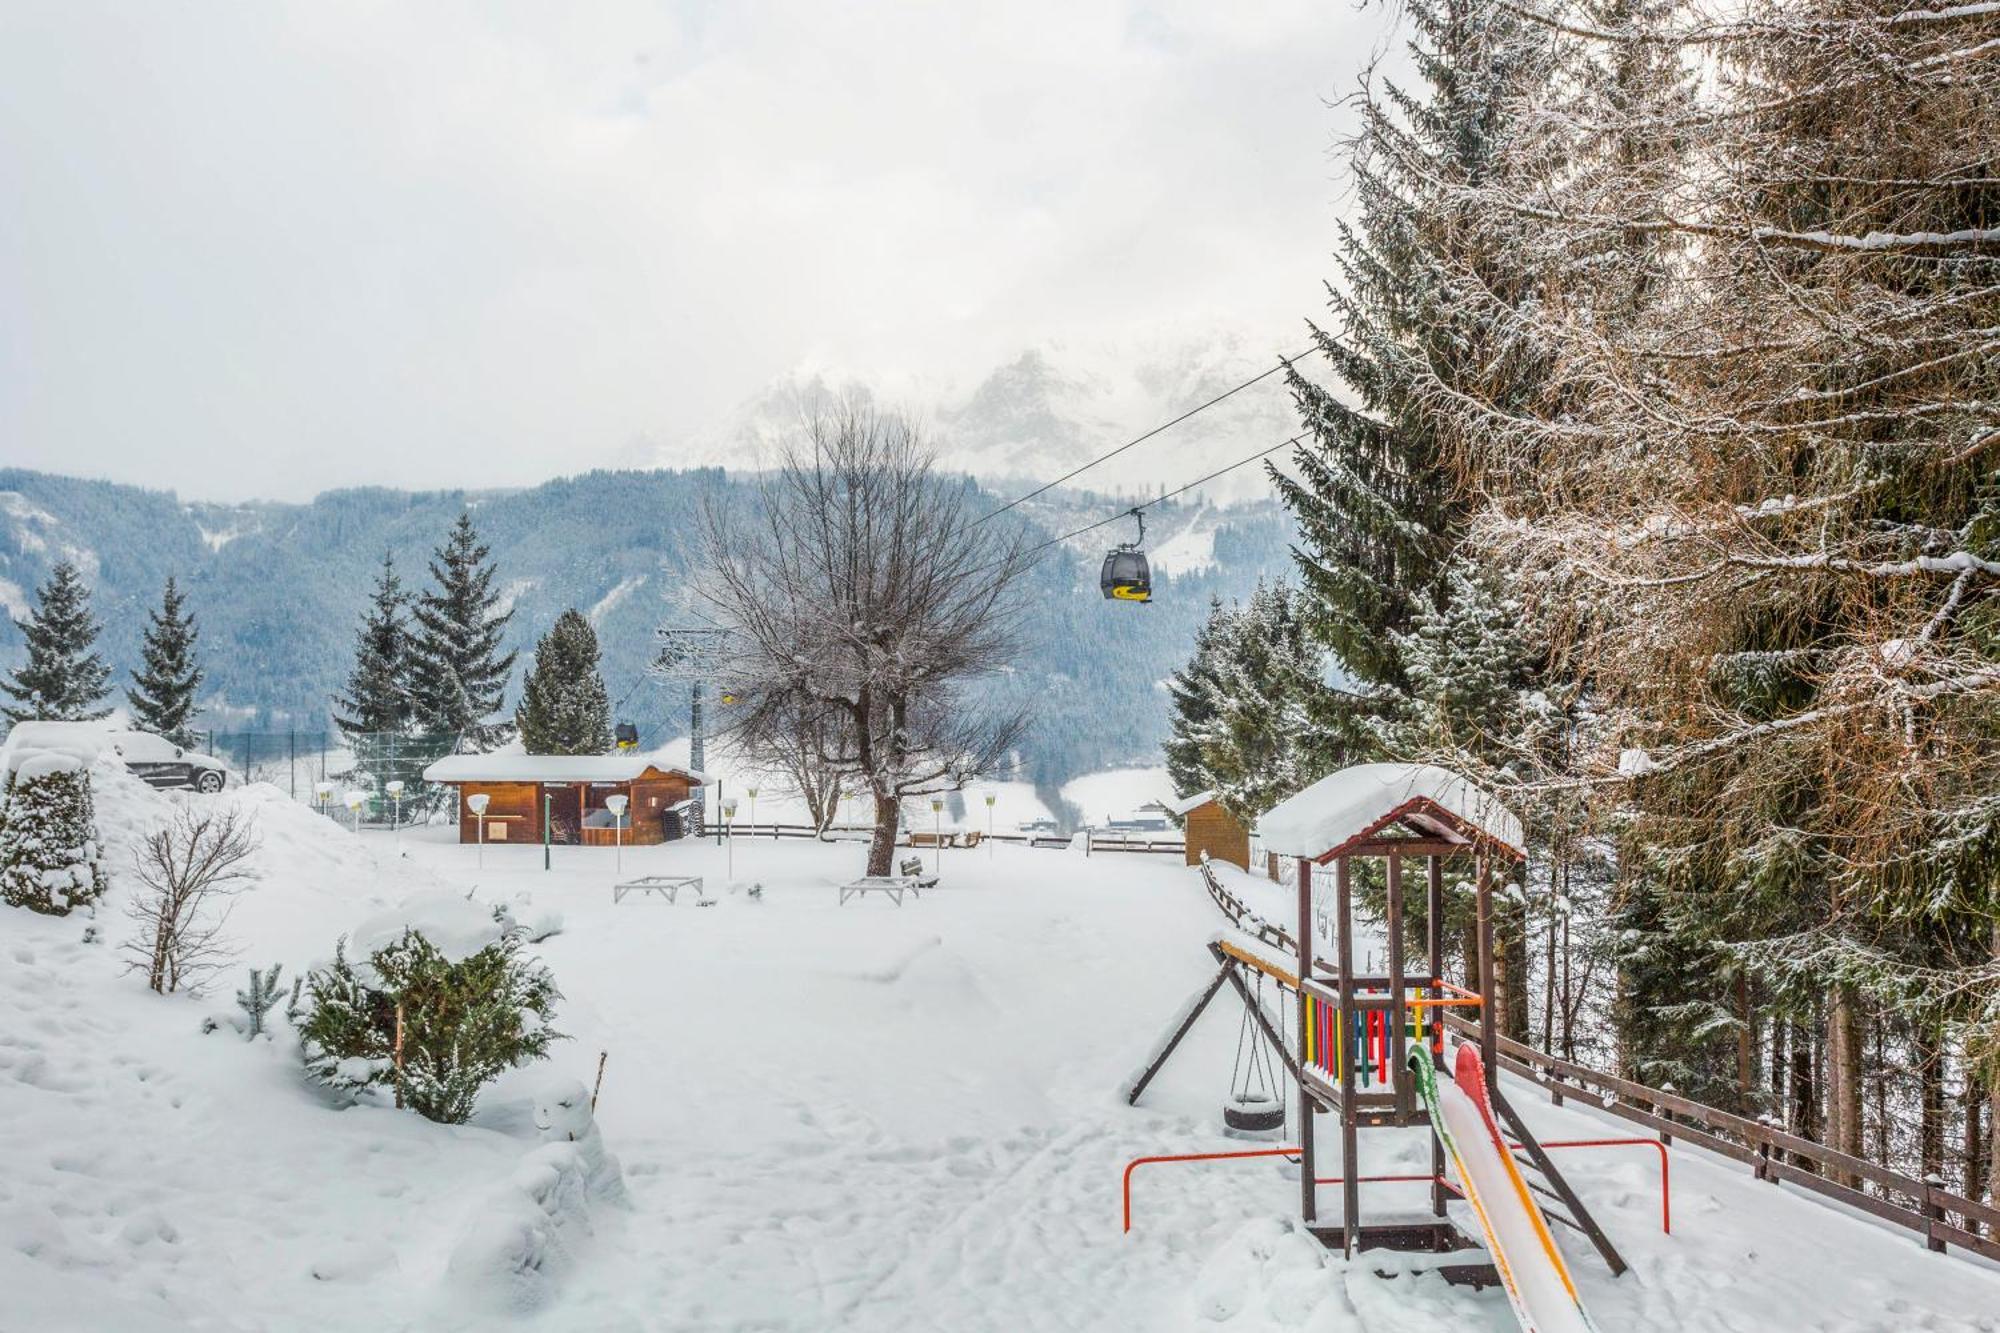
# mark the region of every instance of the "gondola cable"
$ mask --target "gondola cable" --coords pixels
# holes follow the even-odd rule
[[[1080,465],[1069,472],[1006,503],[974,520],[970,526],[976,526],[1073,479],[1084,472],[1184,422],[1284,369],[1289,369],[1291,363],[1309,354],[1311,348],[1279,359],[1278,363],[1206,401],[1191,408],[1170,420]]]

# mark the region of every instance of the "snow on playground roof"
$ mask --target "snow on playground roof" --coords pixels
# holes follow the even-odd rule
[[[1259,819],[1256,831],[1266,851],[1316,860],[1340,851],[1399,821],[1431,834],[1463,843],[1480,834],[1517,856],[1525,856],[1521,823],[1499,800],[1460,775],[1432,765],[1382,763],[1353,766],[1330,775],[1275,806]]]
[[[446,756],[424,769],[424,781],[442,783],[491,782],[546,782],[550,783],[625,782],[637,779],[650,768],[685,776],[697,784],[705,784],[707,776],[667,761],[661,752],[627,752],[594,755],[566,756],[555,755],[485,754]]]
[[[1166,807],[1175,816],[1182,817],[1217,798],[1217,791],[1210,789],[1170,803]]]

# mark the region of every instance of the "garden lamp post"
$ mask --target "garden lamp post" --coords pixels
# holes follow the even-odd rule
[[[368,800],[368,793],[358,790],[351,790],[346,793],[344,801],[351,814],[353,832],[358,834],[359,812],[362,806]]]
[[[315,806],[321,813],[325,813],[325,807],[331,802],[334,790],[334,784],[323,780],[316,783],[314,788]]]
[[[404,780],[396,779],[386,783],[384,789],[392,801],[392,832],[399,843],[400,809],[400,800],[406,786]]]
[[[720,804],[726,832],[725,841],[727,846],[726,877],[733,880],[733,818],[737,808],[737,801],[734,797],[723,799]]]
[[[757,786],[747,786],[746,791],[750,804],[751,836],[754,840],[755,822],[755,809],[758,790]]]
[[[941,874],[941,853],[943,845],[941,833],[941,812],[945,803],[941,796],[931,796],[930,805],[934,815],[934,873]]]
[[[490,795],[486,793],[473,793],[466,798],[466,805],[478,820],[478,842],[477,863],[479,868],[483,869],[484,824],[487,810],[490,803]]]
[[[987,835],[990,859],[993,854],[994,810],[997,795],[989,790],[984,796],[984,802],[988,811],[988,821],[989,825]]]
[[[552,795],[545,789],[543,794],[544,806],[542,823],[544,834],[544,872],[551,870],[551,859]]]
[[[625,812],[629,803],[629,797],[623,794],[612,794],[605,799],[606,808],[612,813],[614,825],[615,861],[616,873],[622,874],[622,830],[625,820]]]

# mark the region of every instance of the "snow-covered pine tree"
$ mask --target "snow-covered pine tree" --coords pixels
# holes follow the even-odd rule
[[[1202,740],[1218,711],[1219,671],[1218,660],[1230,635],[1230,624],[1240,613],[1223,605],[1219,597],[1211,600],[1208,618],[1197,631],[1189,660],[1167,679],[1169,704],[1169,733],[1161,746],[1170,779],[1178,796],[1188,797],[1214,787],[1214,779],[1201,757]]]
[[[1336,754],[1347,738],[1322,728],[1314,714],[1327,692],[1324,650],[1310,637],[1302,617],[1298,590],[1286,582],[1260,582],[1246,606],[1222,620],[1213,661],[1213,716],[1187,729],[1202,767],[1221,804],[1245,824],[1338,765]]]
[[[7,816],[0,828],[0,902],[49,915],[66,915],[76,907],[93,903],[104,894],[106,883],[94,822],[94,808],[89,771],[73,756],[31,751],[13,757],[15,762],[8,772]]]
[[[196,693],[204,674],[195,654],[199,630],[174,577],[168,577],[159,609],[150,613],[141,648],[141,665],[133,673],[133,685],[126,690],[134,723],[140,729],[156,733],[186,748],[196,744],[191,725],[197,708]]]
[[[350,738],[406,731],[412,716],[409,682],[409,633],[406,610],[408,598],[394,569],[393,554],[385,552],[378,579],[357,631],[354,663],[343,694],[335,700],[335,722]]]
[[[1504,7],[1479,0],[1412,0],[1405,6],[1420,89],[1368,85],[1359,100],[1364,123],[1349,152],[1359,209],[1356,225],[1341,224],[1337,246],[1339,281],[1328,286],[1332,320],[1313,335],[1342,388],[1324,388],[1294,370],[1290,386],[1313,439],[1292,454],[1296,478],[1272,465],[1270,475],[1301,529],[1296,555],[1313,632],[1334,652],[1364,708],[1392,700],[1410,688],[1395,636],[1446,595],[1442,569],[1463,531],[1467,503],[1451,472],[1441,401],[1468,382],[1512,396],[1534,391],[1540,367],[1516,342],[1503,311],[1530,294],[1533,279],[1496,246],[1480,250],[1487,233],[1466,223],[1473,210],[1447,196],[1446,183],[1481,185],[1492,179],[1508,123],[1509,98],[1544,75],[1550,42]],[[1484,274],[1483,288],[1465,281],[1469,269]]]
[[[511,933],[460,960],[445,955],[418,929],[411,927],[356,966],[340,941],[333,963],[307,976],[310,1008],[299,1025],[302,1055],[309,1073],[329,1086],[349,1090],[383,1086],[420,1115],[444,1123],[463,1123],[472,1113],[480,1087],[508,1069],[544,1057],[559,1034],[550,1026],[560,994],[544,964],[521,953],[521,939]],[[395,1061],[399,1028],[403,1058],[400,1070]]]
[[[14,722],[38,720],[96,720],[108,716],[109,709],[96,707],[107,696],[110,668],[94,649],[100,627],[91,614],[89,591],[76,564],[66,559],[58,562],[37,590],[36,602],[27,619],[14,622],[26,642],[27,659],[9,678],[0,681],[0,692],[15,702],[0,706],[0,712]]]
[[[612,748],[610,702],[599,668],[600,651],[597,637],[589,619],[573,608],[565,610],[538,644],[514,719],[527,753],[555,755],[603,754]]]
[[[432,737],[453,736],[472,750],[487,750],[504,741],[512,729],[509,723],[490,721],[502,706],[505,687],[517,654],[499,652],[512,611],[497,611],[502,596],[494,586],[496,571],[467,511],[463,512],[429,565],[434,585],[416,598],[413,615],[410,682],[415,725]]]

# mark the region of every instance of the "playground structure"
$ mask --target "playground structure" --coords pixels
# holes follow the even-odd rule
[[[1182,1016],[1126,1093],[1135,1102],[1224,983],[1232,983],[1257,1030],[1279,1050],[1298,1091],[1297,1135],[1301,1217],[1313,1236],[1349,1256],[1372,1248],[1439,1255],[1438,1273],[1451,1282],[1502,1285],[1525,1329],[1591,1329],[1549,1222],[1584,1235],[1615,1275],[1626,1269],[1622,1257],[1499,1087],[1493,913],[1494,872],[1526,860],[1520,823],[1493,797],[1450,771],[1424,765],[1374,764],[1342,770],[1277,805],[1258,822],[1264,849],[1296,861],[1296,924],[1291,931],[1263,920],[1222,889],[1209,865],[1202,866],[1211,894],[1239,932],[1209,944],[1220,971]],[[1471,859],[1477,944],[1468,987],[1443,975],[1446,862]],[[1362,1131],[1428,1126],[1432,1168],[1426,1177],[1363,1175]],[[1366,857],[1382,862],[1383,974],[1363,976],[1355,967],[1356,862]],[[1363,1183],[1411,1180],[1430,1183],[1428,1209],[1419,1215],[1364,1212]],[[1288,1046],[1246,981],[1246,973],[1273,980],[1296,1001],[1295,1038]],[[1406,869],[1413,860],[1422,864],[1422,957],[1412,959],[1406,940]],[[1338,1117],[1340,1175],[1320,1175],[1320,1116]],[[1480,1235],[1468,1236],[1447,1214],[1454,1196],[1470,1204]],[[1473,1039],[1446,1050],[1446,1013]],[[1322,1186],[1339,1186],[1337,1221],[1324,1217]],[[1462,1253],[1483,1243],[1490,1262],[1462,1262]],[[1331,868],[1331,894],[1321,883],[1321,867]]]

